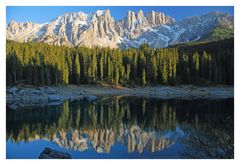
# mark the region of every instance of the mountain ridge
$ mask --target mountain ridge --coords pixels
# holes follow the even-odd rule
[[[21,23],[22,22],[11,21],[7,26],[7,39],[22,42],[43,42],[54,45],[79,46],[93,47],[95,46],[117,48],[125,49],[131,47],[138,47],[145,42],[154,48],[161,47],[165,47],[179,43],[182,43],[192,41],[215,40],[233,37],[234,20],[232,16],[227,13],[213,12],[197,16],[187,17],[181,20],[177,21],[173,18],[161,12],[151,11],[145,14],[141,9],[137,12],[132,11],[128,11],[127,16],[119,20],[115,20],[111,15],[110,10],[97,10],[96,12],[89,14],[82,12],[66,13],[46,23],[41,24],[29,22]],[[219,37],[215,35],[221,35]]]

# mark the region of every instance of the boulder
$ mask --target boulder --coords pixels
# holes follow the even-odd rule
[[[84,95],[85,93],[80,91],[75,94],[77,95]]]
[[[17,104],[13,103],[14,104],[10,104],[7,106],[11,109],[16,110],[19,106]]]
[[[50,94],[56,94],[57,92],[58,91],[54,89],[49,87],[44,87],[39,90],[43,92],[43,93]]]
[[[40,154],[39,159],[72,159],[71,155],[67,153],[62,152],[55,150],[54,150],[50,148],[45,148],[43,152]]]
[[[18,88],[14,87],[11,88],[6,91],[15,96],[17,91],[18,91]]]
[[[19,90],[18,94],[23,95],[27,94],[25,93],[27,92],[23,89]]]
[[[49,101],[63,101],[63,97],[59,95],[49,95],[48,98]]]
[[[42,91],[38,90],[33,90],[31,93],[35,95],[42,95],[43,94]]]
[[[97,97],[95,96],[87,95],[89,96],[85,96],[85,100],[86,99],[89,101],[93,101],[97,99]]]

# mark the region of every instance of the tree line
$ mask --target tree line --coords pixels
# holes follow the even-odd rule
[[[12,41],[7,41],[6,53],[7,71],[7,85],[12,85],[18,83],[37,85],[86,84],[97,84],[102,83],[114,85],[130,86],[139,85],[152,85],[163,84],[167,85],[188,84],[195,84],[197,85],[206,84],[210,85],[215,84],[223,84],[232,85],[234,80],[234,48],[233,39],[230,39],[221,41],[178,45],[166,48],[158,48],[154,49],[145,44],[138,48],[130,48],[126,50],[96,47],[92,48],[81,47],[79,46],[75,47],[57,46],[50,45],[43,43],[20,43]]]

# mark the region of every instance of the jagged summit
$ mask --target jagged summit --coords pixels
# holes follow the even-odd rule
[[[136,11],[128,11],[125,17],[119,20],[115,20],[111,15],[111,11],[109,10],[98,10],[93,13],[76,12],[74,13],[66,13],[46,23],[42,24],[32,23],[33,22],[20,23],[13,20],[7,26],[7,39],[22,42],[44,42],[49,44],[73,46],[81,45],[89,47],[97,46],[106,47],[118,48],[139,47],[142,43],[147,43],[152,47],[165,47],[174,44],[183,42],[196,41],[205,39],[209,39],[210,34],[217,28],[221,28],[228,29],[229,34],[233,34],[233,29],[234,21],[233,17],[227,13],[217,12],[211,12],[203,15],[184,18],[183,20],[178,21],[162,12],[152,11],[146,13],[142,10]]]

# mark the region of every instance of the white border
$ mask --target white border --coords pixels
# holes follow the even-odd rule
[[[96,0],[89,0],[85,1],[73,0],[41,0],[37,1],[29,0],[3,0],[3,3],[4,1],[6,5],[28,6],[33,5],[33,6],[37,5],[46,6],[93,6],[112,6],[110,5],[117,6],[232,6],[236,4],[237,4],[236,0],[146,0],[110,0],[112,1],[106,0],[100,0],[102,1]]]
[[[235,121],[234,125],[235,127],[235,160],[199,160],[198,161],[192,160],[127,160],[81,160],[81,162],[78,160],[72,160],[68,163],[83,163],[90,164],[88,163],[97,164],[122,164],[128,163],[135,164],[158,163],[187,164],[197,164],[201,165],[204,163],[213,163],[224,164],[228,163],[239,164],[240,156],[240,136],[239,132],[240,124],[240,92],[239,85],[240,81],[240,76],[238,76],[238,71],[240,71],[240,4],[240,0],[110,0],[64,0],[39,0],[37,3],[36,0],[0,0],[0,56],[1,83],[0,84],[0,111],[1,115],[0,132],[0,145],[1,147],[0,152],[0,156],[1,160],[0,164],[17,164],[19,160],[6,160],[6,154],[5,156],[6,148],[6,105],[5,97],[6,79],[5,75],[6,71],[5,49],[6,39],[6,6],[234,6],[235,32],[235,64],[234,68],[235,74],[235,84],[234,88],[235,100],[235,115],[234,113]],[[66,160],[54,160],[54,162],[50,162],[46,160],[36,161],[38,160],[21,160],[20,163],[29,164],[37,163],[35,164],[52,163],[63,164],[67,163]]]

